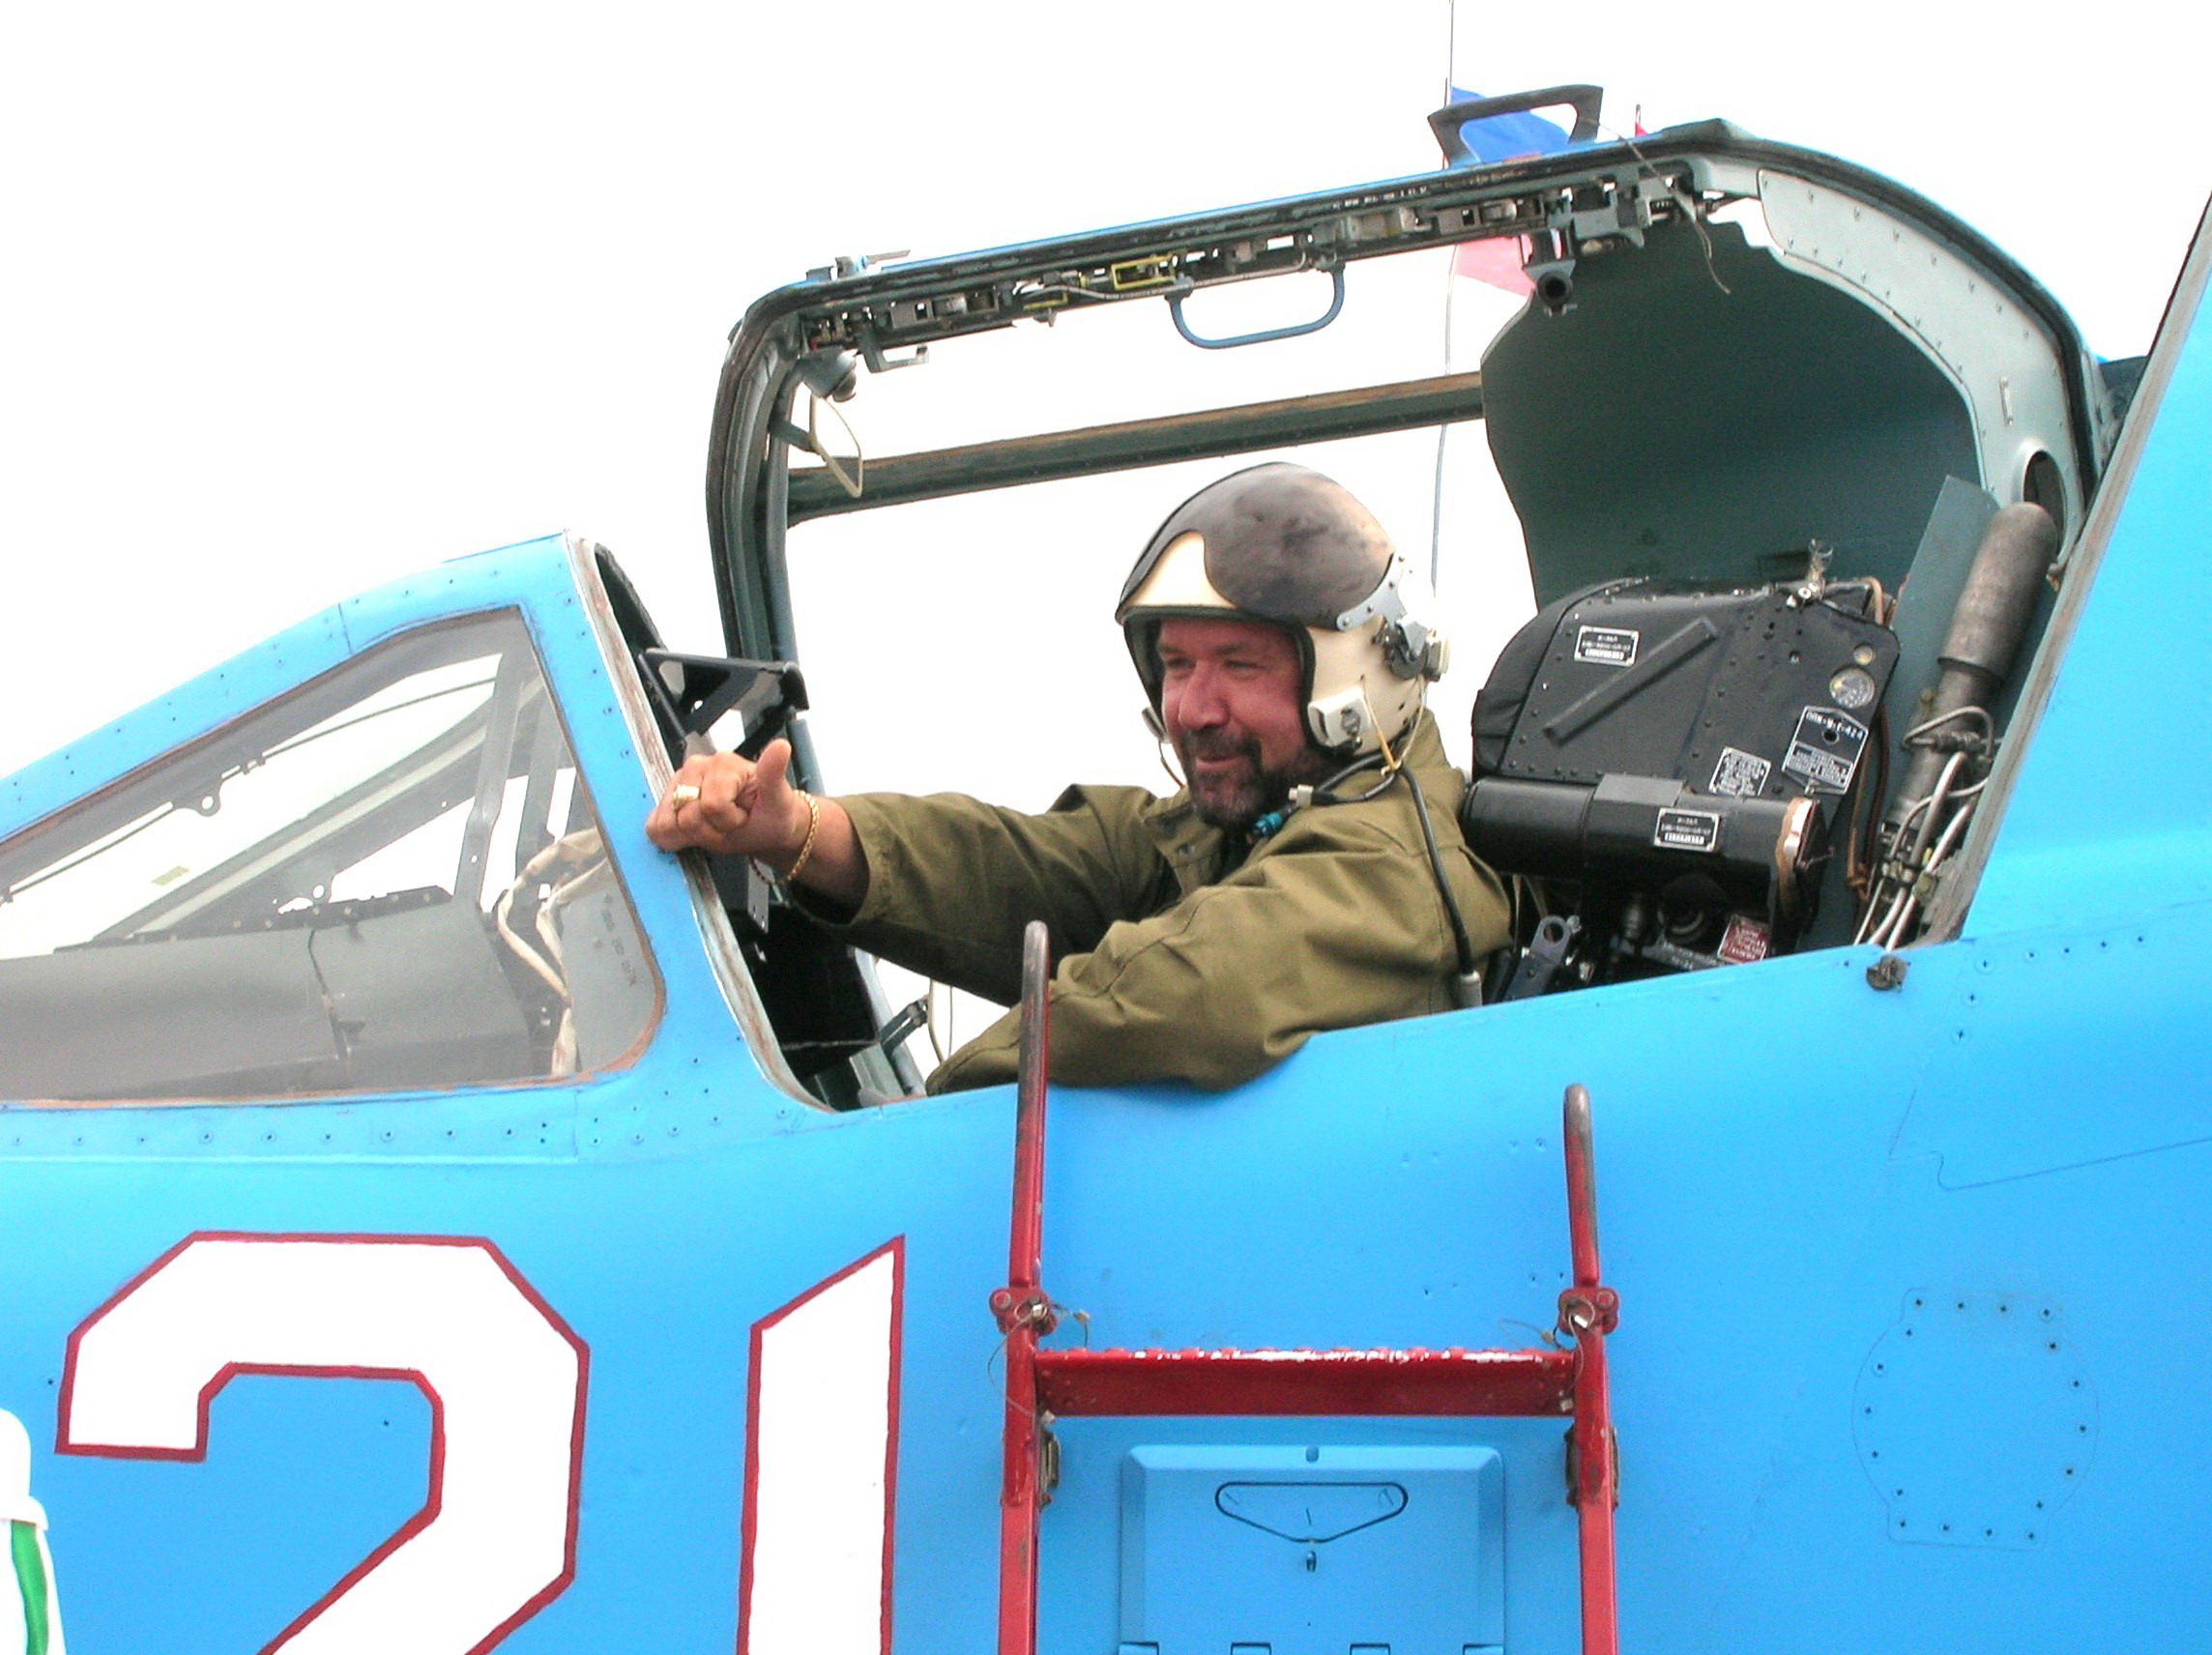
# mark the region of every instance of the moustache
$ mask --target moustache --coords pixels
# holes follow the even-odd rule
[[[1257,740],[1248,736],[1237,736],[1226,732],[1210,731],[1186,732],[1183,743],[1186,762],[1194,760],[1217,761],[1234,758],[1244,758],[1257,768],[1260,761],[1260,746]]]

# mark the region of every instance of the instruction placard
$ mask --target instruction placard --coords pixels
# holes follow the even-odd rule
[[[1675,808],[1659,810],[1651,841],[1656,848],[1696,852],[1711,852],[1717,848],[1720,834],[1720,816],[1714,812]]]
[[[1761,794],[1772,769],[1770,761],[1752,753],[1730,746],[1724,746],[1706,791],[1716,797],[1755,798]]]
[[[1868,727],[1837,709],[1808,706],[1802,711],[1791,743],[1781,765],[1785,773],[1796,777],[1808,792],[1841,794],[1848,791],[1869,738]]]
[[[1578,631],[1573,653],[1576,661],[1625,668],[1635,662],[1640,642],[1640,632],[1635,629],[1582,625]]]
[[[1766,957],[1770,946],[1769,929],[1762,923],[1745,915],[1736,914],[1731,915],[1717,952],[1717,957],[1722,964],[1740,964],[1756,962]]]

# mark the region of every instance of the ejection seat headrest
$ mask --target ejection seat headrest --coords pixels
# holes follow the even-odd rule
[[[1490,675],[1473,703],[1471,721],[1473,773],[1476,777],[1500,773],[1512,734],[1562,617],[1571,608],[1595,594],[1640,583],[1617,579],[1582,588],[1553,601],[1523,625],[1495,659]]]

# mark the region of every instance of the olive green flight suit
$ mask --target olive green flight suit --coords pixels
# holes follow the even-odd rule
[[[1051,1079],[1085,1086],[1180,1078],[1213,1090],[1243,1083],[1287,1057],[1317,1031],[1449,1009],[1456,953],[1407,786],[1396,780],[1376,798],[1295,810],[1279,831],[1246,848],[1199,819],[1185,791],[1162,801],[1139,787],[1072,787],[1043,815],[1024,815],[955,795],[842,797],[870,868],[867,894],[843,926],[847,939],[880,957],[1003,1004],[1019,1000],[1020,937],[1028,920],[1045,920],[1057,968],[1051,991]],[[1464,785],[1424,711],[1404,755],[1421,782],[1443,862],[1478,958],[1507,942],[1507,906],[1497,878],[1466,849],[1456,822]],[[936,1092],[1010,1081],[1017,1071],[1018,1019],[1012,1011],[950,1055],[927,1082]],[[1375,780],[1370,770],[1338,791],[1356,794]]]

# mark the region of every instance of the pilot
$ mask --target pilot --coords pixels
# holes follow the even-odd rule
[[[1046,921],[1052,948],[1050,1075],[1086,1086],[1179,1078],[1214,1090],[1256,1077],[1320,1031],[1475,1003],[1476,962],[1507,942],[1507,908],[1498,879],[1467,851],[1456,824],[1463,787],[1422,697],[1445,664],[1445,642],[1418,610],[1419,593],[1379,523],[1348,490],[1305,467],[1276,463],[1242,470],[1204,488],[1169,515],[1130,572],[1116,612],[1149,701],[1148,722],[1177,756],[1186,786],[1165,800],[1138,787],[1072,787],[1043,815],[1025,815],[954,795],[814,797],[791,785],[789,744],[771,741],[756,764],[733,753],[687,759],[646,825],[655,845],[755,857],[779,877],[798,904],[877,956],[1003,1004],[1018,1000],[1021,935],[1030,919]],[[1017,1072],[1018,1020],[1011,1012],[950,1055],[927,1081],[932,1093],[1005,1081]]]

